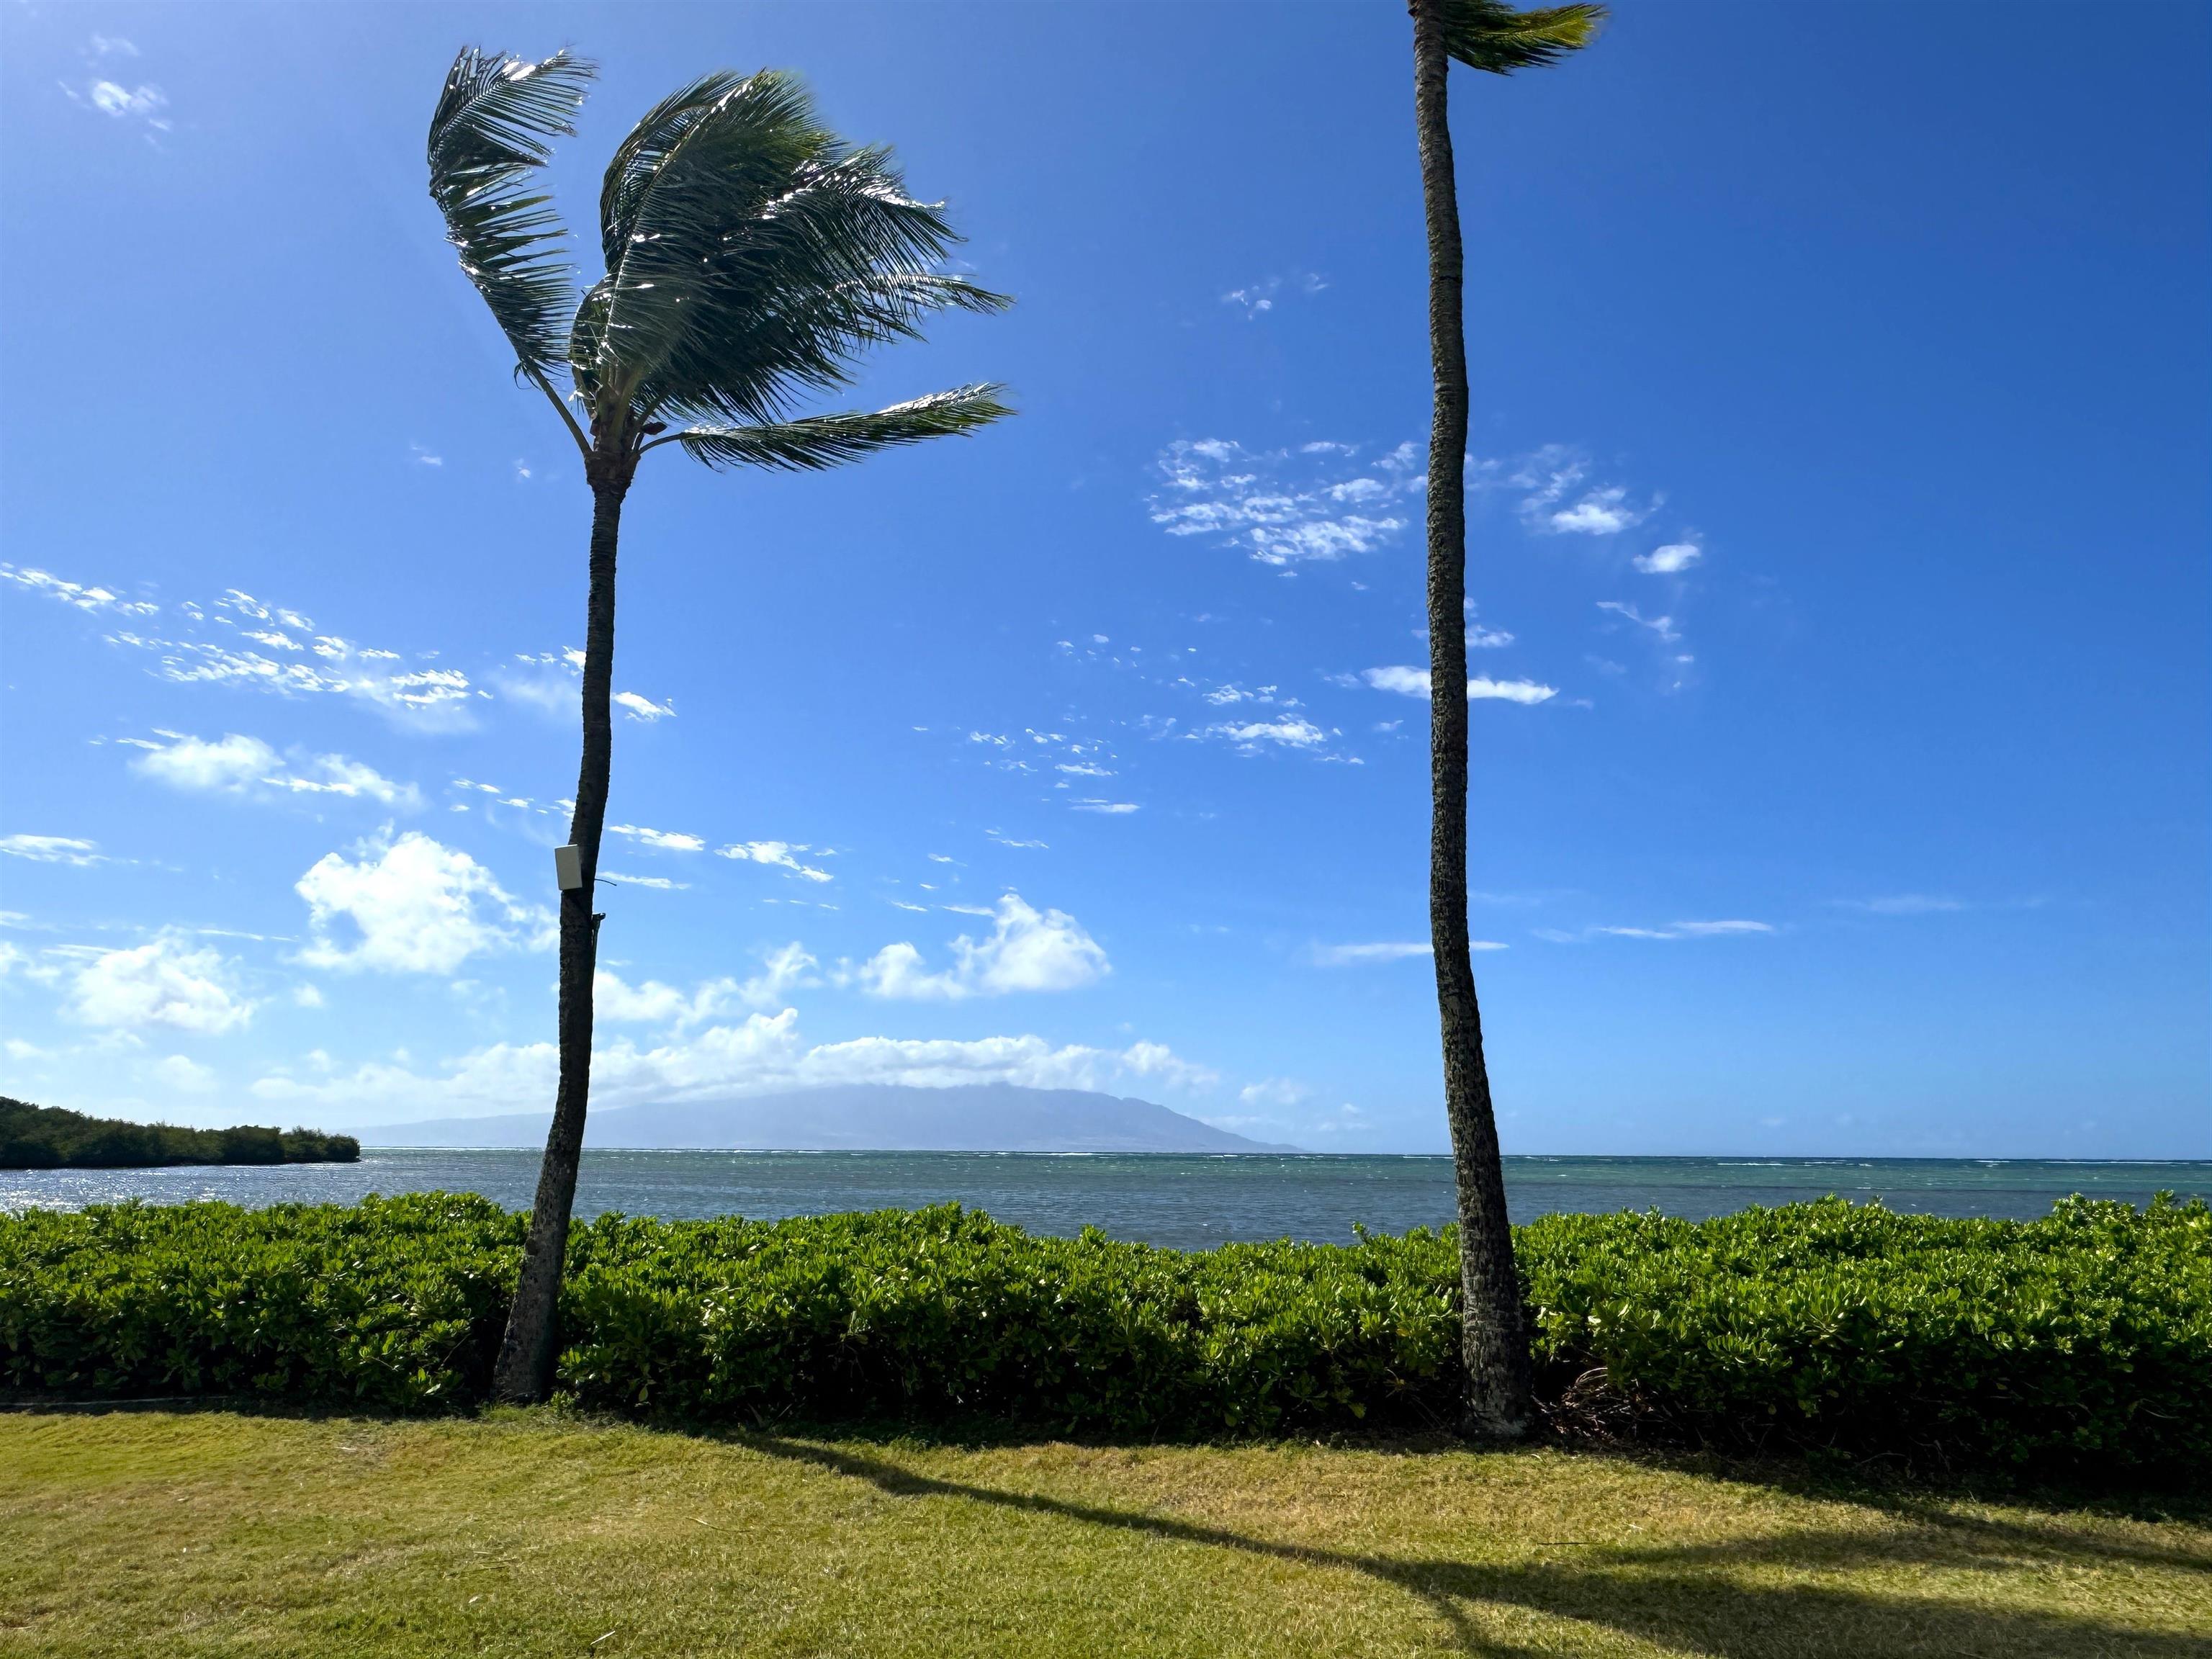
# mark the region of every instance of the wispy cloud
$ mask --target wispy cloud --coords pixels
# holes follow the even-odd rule
[[[0,854],[40,863],[55,863],[85,867],[112,861],[98,852],[96,842],[84,839],[20,833],[0,836]]]
[[[85,611],[132,617],[149,617],[158,613],[160,606],[149,601],[125,599],[111,590],[98,585],[82,585],[60,578],[40,568],[21,568],[7,562],[0,562],[0,579]]]
[[[493,683],[501,696],[560,719],[573,720],[579,710],[584,652],[573,647],[552,651],[518,653],[492,673]],[[614,692],[610,700],[632,720],[651,724],[676,715],[672,698],[658,702],[633,690]]]
[[[1470,700],[1499,700],[1530,707],[1557,696],[1557,688],[1526,679],[1499,680],[1485,676],[1474,678],[1468,682],[1467,695]],[[1372,689],[1425,700],[1431,696],[1431,672],[1403,664],[1366,669],[1358,678]]]
[[[612,824],[606,826],[607,832],[625,836],[643,846],[665,851],[697,852],[704,850],[706,843],[702,837],[688,833],[663,830],[648,827],[627,824]]]
[[[1319,295],[1329,286],[1326,279],[1313,273],[1297,273],[1289,276],[1270,276],[1223,294],[1220,302],[1242,308],[1249,321],[1274,310],[1279,299]]]
[[[1771,923],[1745,919],[1678,921],[1659,927],[1614,925],[1591,926],[1577,930],[1534,929],[1534,936],[1553,943],[1579,943],[1599,938],[1617,938],[1655,941],[1735,936],[1771,935],[1778,931]]]
[[[1352,967],[1392,963],[1418,957],[1425,959],[1432,956],[1432,947],[1428,941],[1381,941],[1311,946],[1308,957],[1314,965],[1322,967]],[[1504,942],[1471,939],[1468,949],[1481,951],[1509,949]]]
[[[1112,816],[1123,816],[1135,813],[1141,809],[1137,803],[1116,802],[1094,797],[1072,800],[1067,804],[1075,811]]]
[[[806,865],[796,854],[817,852],[806,845],[768,840],[729,844],[714,849],[718,857],[779,867],[815,883],[829,883],[834,878],[830,872]]]
[[[1592,459],[1584,451],[1566,445],[1548,445],[1510,462],[1486,461],[1471,463],[1471,481],[1479,488],[1507,488],[1522,492],[1517,508],[1526,526],[1540,534],[1614,535],[1642,523],[1659,504],[1656,498],[1647,503],[1636,502],[1626,486],[1595,480]]]
[[[1311,750],[1328,742],[1331,733],[1300,717],[1286,715],[1275,720],[1220,723],[1206,728],[1206,733],[1230,742],[1243,754],[1260,754],[1270,749]]]
[[[277,795],[323,795],[372,800],[384,805],[412,811],[422,805],[415,785],[393,782],[368,765],[341,755],[325,754],[289,762],[263,739],[232,732],[214,742],[173,731],[156,729],[159,739],[119,738],[118,744],[143,751],[131,762],[133,770],[173,787],[192,793]]]
[[[1836,900],[1829,902],[1837,907],[1878,915],[1903,916],[1955,913],[1970,908],[1965,901],[1948,896],[1903,893],[1863,899]]]
[[[1231,440],[1208,439],[1170,444],[1158,459],[1161,485],[1146,499],[1152,521],[1174,536],[1206,536],[1245,550],[1254,560],[1279,567],[1371,552],[1392,542],[1407,526],[1410,500],[1419,494],[1425,481],[1419,452],[1410,441],[1359,466],[1346,445],[1310,446],[1297,451],[1250,451]]]
[[[1662,643],[1671,644],[1679,642],[1681,637],[1670,616],[1645,617],[1632,604],[1619,601],[1598,601],[1595,607],[1652,632]]]

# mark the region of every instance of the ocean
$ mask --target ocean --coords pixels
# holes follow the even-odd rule
[[[1355,1224],[1392,1234],[1453,1218],[1451,1164],[1443,1157],[1343,1155],[1129,1155],[920,1152],[759,1152],[586,1149],[575,1205],[582,1218],[610,1211],[672,1218],[738,1214],[758,1218],[958,1201],[1041,1234],[1072,1235],[1091,1225],[1119,1238],[1188,1249],[1242,1239],[1350,1240]],[[2212,1161],[2111,1162],[1832,1158],[1509,1157],[1504,1161],[1509,1206],[1516,1221],[1556,1211],[1656,1210],[1692,1219],[1832,1194],[1933,1215],[2034,1218],[2069,1193],[2143,1203],[2158,1189],[2212,1198]],[[535,1151],[368,1148],[358,1164],[0,1172],[0,1211],[143,1200],[161,1204],[214,1198],[255,1206],[289,1202],[350,1203],[368,1194],[444,1189],[477,1191],[513,1209],[531,1204],[539,1159]]]

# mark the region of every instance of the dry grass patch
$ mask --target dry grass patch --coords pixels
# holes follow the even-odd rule
[[[0,1429],[0,1655],[744,1655],[748,1656],[1451,1655],[1970,1656],[2212,1656],[2212,1526],[1932,1498],[1851,1498],[1796,1492],[1721,1473],[1550,1451],[1506,1455],[1287,1446],[1100,1448],[1056,1443],[983,1447],[754,1436],[706,1438],[524,1413],[428,1423],[205,1413],[8,1413]]]

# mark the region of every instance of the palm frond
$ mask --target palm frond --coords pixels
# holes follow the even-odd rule
[[[1002,386],[980,384],[960,387],[872,412],[858,411],[735,427],[695,427],[671,435],[691,455],[712,466],[755,465],[783,470],[823,470],[882,449],[941,436],[964,434],[1013,412],[1000,398]]]
[[[766,70],[749,77],[710,76],[677,94],[648,116],[617,157],[602,194],[602,233],[611,254],[605,316],[597,327],[598,380],[620,390],[635,416],[662,412],[736,428],[778,426],[798,392],[831,390],[848,382],[853,361],[866,346],[919,337],[923,319],[944,308],[997,309],[1003,298],[940,269],[957,238],[939,206],[912,200],[884,149],[849,148],[816,120],[802,86],[791,76]]]
[[[1590,44],[1608,13],[1604,4],[1581,3],[1521,11],[1496,0],[1446,0],[1442,10],[1445,49],[1458,61],[1478,70],[1504,76],[1520,69],[1547,65]]]
[[[573,132],[572,120],[597,70],[563,50],[537,64],[468,47],[456,56],[430,124],[427,149],[431,188],[465,273],[481,293],[523,365],[541,377],[563,354],[568,335],[573,271],[554,250],[566,234],[547,195],[530,193],[526,181],[550,159],[545,140]]]

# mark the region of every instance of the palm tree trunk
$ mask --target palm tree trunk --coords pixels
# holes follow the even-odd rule
[[[1479,1438],[1517,1439],[1527,1432],[1533,1410],[1529,1355],[1508,1218],[1470,951],[1467,894],[1468,705],[1466,695],[1464,471],[1468,394],[1462,307],[1463,267],[1447,101],[1449,59],[1443,40],[1441,0],[1413,0],[1417,127],[1423,179],[1430,272],[1429,311],[1434,399],[1426,495],[1427,603],[1431,653],[1432,815],[1431,854],[1431,926],[1441,1028],[1446,1108],[1455,1158],[1462,1288],[1462,1360],[1468,1377],[1463,1428]]]
[[[586,635],[581,689],[583,745],[570,838],[580,853],[583,885],[561,895],[559,946],[559,1085],[518,1285],[493,1379],[495,1396],[513,1401],[541,1401],[550,1394],[557,1349],[556,1311],[587,1108],[593,1020],[592,994],[599,915],[592,909],[610,779],[611,738],[611,693],[619,520],[628,477],[600,477],[595,466]]]

